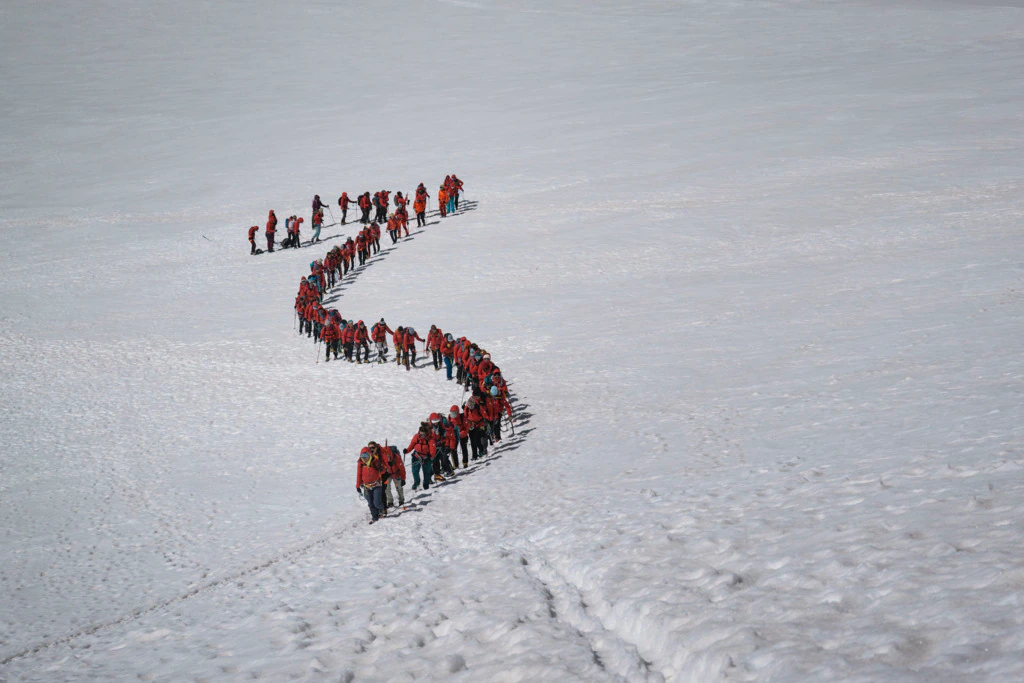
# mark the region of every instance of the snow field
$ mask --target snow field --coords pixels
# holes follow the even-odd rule
[[[1015,680],[1020,678],[1021,526],[1021,230],[1020,8],[971,4],[775,3],[577,3],[276,4],[81,8],[10,3],[3,8],[2,197],[7,244],[0,273],[0,597],[0,678],[12,680],[182,679],[473,680]],[[525,436],[399,517],[367,528],[364,503],[352,494],[352,459],[367,439],[406,438],[425,415],[459,401],[435,372],[315,363],[315,347],[288,328],[297,278],[330,246],[249,258],[245,227],[307,208],[312,194],[435,183],[455,170],[477,209],[431,227],[363,272],[336,303],[344,316],[453,330],[485,345],[513,384]],[[388,50],[373,50],[351,35],[386,18]],[[454,62],[457,76],[440,88],[437,76]]]

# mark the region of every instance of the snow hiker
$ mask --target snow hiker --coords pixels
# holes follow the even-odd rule
[[[455,198],[456,190],[451,176],[446,176],[445,185],[447,199],[446,208],[446,214],[450,214],[454,213],[455,207]]]
[[[429,196],[422,181],[417,188],[413,205],[414,212],[416,213],[417,223],[417,227],[425,227],[426,223],[425,214],[427,203]]]
[[[267,251],[272,254],[274,250],[274,241],[277,223],[277,218],[273,210],[270,209],[266,226]]]
[[[463,413],[460,413],[458,405],[452,405],[449,414],[449,421],[455,429],[458,442],[461,448],[462,456],[462,464],[463,468],[468,467],[469,459],[467,448],[467,443],[469,439],[469,431],[468,424]],[[452,456],[457,459],[457,452]]]
[[[478,460],[486,455],[487,437],[485,429],[487,420],[483,408],[479,405],[475,396],[470,396],[463,409],[469,432],[469,436],[472,453],[472,460]]]
[[[429,428],[426,423],[422,423],[417,433],[410,442],[409,447],[403,450],[403,454],[412,452],[413,490],[417,489],[420,484],[420,473],[423,472],[423,490],[429,489],[431,477],[431,463],[436,453],[436,448],[429,436]]]
[[[434,325],[432,325],[427,337],[425,350],[431,351],[432,357],[432,361],[435,371],[440,371],[442,360],[441,345],[444,338],[441,330]]]
[[[314,231],[311,240],[311,244],[316,243],[320,241],[320,234],[324,219],[323,209],[319,209],[313,213],[312,224]]]
[[[251,255],[255,255],[257,252],[255,237],[259,229],[257,224],[249,228],[248,233],[248,238],[250,242],[251,246]]]
[[[369,350],[368,339],[369,335],[364,323],[361,319],[356,326],[355,334],[356,356],[356,361],[360,364],[364,362],[369,363]],[[360,351],[362,351],[362,360],[361,355]]]
[[[403,327],[399,326],[395,330],[393,334],[393,342],[395,349],[396,364],[401,364],[402,362],[403,355],[405,355],[404,349],[405,343],[405,332]]]
[[[408,371],[410,369],[410,365],[414,367],[417,359],[417,351],[415,341],[425,342],[418,335],[414,329],[406,326],[403,339],[403,350],[402,361]]]
[[[453,211],[457,211],[459,207],[459,196],[465,184],[453,173],[451,176],[453,207]]]
[[[361,211],[361,215],[360,222],[364,224],[369,224],[369,214],[371,207],[371,202],[369,192],[365,192],[357,199],[357,204]]]
[[[430,434],[435,444],[436,452],[434,472],[440,471],[449,476],[453,475],[453,469],[449,460],[449,450],[447,446],[447,428],[446,421],[437,413],[431,413],[429,417]]]
[[[379,253],[380,249],[380,240],[381,230],[379,225],[375,222],[370,224],[370,244],[373,248],[373,253]]]
[[[455,341],[453,335],[449,333],[444,335],[444,339],[441,343],[440,350],[446,369],[447,380],[453,380],[452,370],[454,361],[455,345]]]
[[[386,363],[388,349],[387,340],[387,334],[394,334],[394,331],[390,329],[382,317],[379,322],[375,324],[371,329],[371,339],[375,342],[378,360],[378,363]]]
[[[406,477],[406,471],[403,460],[398,448],[395,446],[384,446],[383,456],[390,469],[390,473],[389,482],[392,486],[385,486],[386,503],[389,507],[394,505],[394,497],[391,490],[393,487],[398,500],[398,505],[404,508],[405,504],[404,495],[404,489]]]
[[[363,494],[370,509],[371,515],[371,524],[379,520],[382,513],[386,515],[385,507],[382,498],[382,478],[381,474],[383,466],[379,457],[371,453],[369,446],[361,448],[357,466],[357,473],[356,490]]]
[[[347,192],[343,192],[341,196],[339,197],[338,202],[341,212],[341,225],[345,225],[346,223],[348,207],[352,200],[348,197]]]
[[[438,191],[438,197],[437,195],[439,209],[439,213],[442,218],[447,216],[447,207],[448,197],[447,190],[444,185],[441,185]]]

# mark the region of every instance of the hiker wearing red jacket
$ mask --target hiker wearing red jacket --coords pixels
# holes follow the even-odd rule
[[[402,361],[408,371],[410,368],[410,359],[413,367],[417,359],[417,350],[415,341],[425,342],[418,335],[412,327],[406,327],[403,340],[403,356]]]
[[[388,350],[387,339],[387,334],[394,334],[394,331],[390,329],[383,318],[371,328],[371,339],[375,342],[378,360],[378,363],[385,363]]]
[[[405,343],[405,332],[403,327],[399,326],[395,330],[393,334],[393,343],[395,348],[396,364],[401,364],[403,359]]]
[[[352,321],[349,321],[341,331],[341,340],[343,347],[346,360],[353,363],[353,348],[355,341],[355,327]]]
[[[271,254],[274,250],[274,242],[277,223],[277,218],[273,210],[270,209],[266,226],[267,251]]]
[[[465,405],[463,410],[469,431],[470,444],[472,451],[472,460],[476,460],[485,456],[488,439],[486,429],[488,421],[485,409],[478,401],[476,396],[470,396]]]
[[[342,217],[340,222],[342,226],[346,224],[348,206],[353,201],[348,197],[347,192],[343,192],[341,196],[339,197],[338,202],[341,212]]]
[[[457,211],[459,207],[459,196],[465,184],[453,173],[451,176],[451,183],[452,191],[451,198],[453,202],[452,206],[454,211]]]
[[[373,247],[374,251],[373,253],[379,253],[380,249],[380,239],[381,231],[380,226],[376,223],[372,223],[370,227],[370,243]]]
[[[452,372],[455,350],[455,341],[453,335],[449,333],[445,335],[440,344],[440,351],[446,370],[447,380],[453,380]]]
[[[427,337],[426,344],[426,349],[431,351],[433,364],[435,371],[440,371],[442,360],[441,345],[444,339],[442,331],[434,325],[432,325]]]
[[[438,197],[437,195],[440,217],[447,217],[447,210],[448,194],[445,186],[441,185],[438,191]]]
[[[400,238],[401,224],[397,214],[393,214],[388,217],[387,228],[393,244],[397,243],[398,239]]]
[[[361,449],[357,465],[357,473],[356,490],[364,495],[370,509],[372,519],[371,524],[379,520],[382,513],[386,514],[383,500],[382,477],[383,464],[379,456],[371,453],[369,446]]]
[[[359,264],[360,266],[364,265],[366,260],[366,239],[365,230],[357,234],[355,246],[358,254]]]
[[[257,251],[255,239],[255,236],[259,229],[257,225],[249,227],[248,234],[248,238],[250,242],[251,246],[251,255],[255,255]]]
[[[360,223],[367,224],[371,221],[369,216],[372,205],[369,192],[367,191],[359,197],[357,203],[362,213],[360,220]]]
[[[429,435],[429,427],[426,423],[422,423],[417,433],[413,438],[408,447],[402,453],[412,453],[412,466],[414,483],[412,487],[414,491],[419,487],[421,469],[423,474],[423,490],[429,489],[432,471],[432,461],[436,454],[436,447]]]
[[[490,420],[490,434],[493,442],[501,442],[501,420],[503,414],[507,414],[511,423],[513,414],[511,406],[509,402],[498,387],[492,384],[485,397],[487,404]]]
[[[382,456],[386,463],[389,469],[389,485],[385,485],[385,489],[386,504],[390,507],[394,505],[394,496],[391,489],[394,488],[396,494],[398,499],[398,505],[404,507],[405,503],[404,498],[404,489],[406,477],[406,470],[402,456],[396,446],[383,446],[381,452]]]
[[[456,436],[462,452],[462,464],[463,468],[468,467],[469,457],[467,450],[467,445],[469,438],[469,426],[464,414],[460,412],[458,405],[453,405],[450,410],[449,415],[449,423],[453,426],[456,431]],[[457,458],[457,454],[453,450],[453,459]]]
[[[332,351],[336,361],[338,358],[338,344],[341,338],[341,332],[339,324],[335,321],[331,320],[324,325],[322,336],[326,346],[325,358],[325,362],[330,362]]]
[[[357,363],[369,362],[369,346],[368,342],[369,334],[363,321],[359,320],[356,326],[355,332],[356,358]]]

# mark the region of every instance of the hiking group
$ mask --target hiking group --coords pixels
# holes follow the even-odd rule
[[[337,202],[341,212],[340,225],[346,225],[349,206],[354,203],[361,212],[359,222],[369,227],[379,241],[381,223],[386,225],[393,244],[398,241],[402,228],[408,237],[408,196],[398,191],[392,200],[390,190],[382,190],[372,194],[368,190],[353,200],[343,191]],[[459,197],[465,185],[454,173],[445,178],[438,190],[438,215],[445,218],[459,209]],[[324,210],[330,212],[333,217],[330,207],[322,202],[319,195],[315,195],[312,202],[311,223],[313,234],[306,246],[318,243],[324,223]],[[293,215],[285,220],[286,237],[280,244],[281,249],[303,247],[300,231],[304,218]],[[427,202],[430,196],[421,182],[416,191],[412,204],[418,227],[426,226]],[[270,209],[265,226],[266,252],[273,253],[275,249],[278,221],[274,211]],[[256,241],[259,225],[253,225],[247,230],[252,255],[263,253],[257,246]],[[393,201],[394,211],[389,213]]]
[[[357,464],[356,487],[369,506],[372,524],[396,504],[405,508],[406,467],[403,456],[410,456],[414,490],[425,489],[456,474],[461,467],[464,471],[472,461],[485,457],[489,446],[502,440],[502,420],[506,417],[514,431],[508,386],[488,352],[463,336],[458,338],[433,324],[424,340],[411,325],[391,328],[383,317],[368,329],[363,320],[345,320],[337,309],[323,307],[324,295],[348,274],[380,250],[380,222],[385,223],[393,244],[408,233],[407,198],[400,192],[392,199],[388,190],[374,194],[364,193],[353,203],[344,192],[339,200],[342,224],[346,223],[349,204],[354,203],[361,209],[362,230],[343,244],[332,247],[324,258],[311,261],[309,274],[301,278],[295,302],[298,333],[316,341],[324,347],[325,362],[342,360],[360,364],[371,362],[371,341],[375,363],[387,364],[393,343],[395,362],[410,371],[418,361],[417,342],[423,343],[435,372],[445,368],[447,380],[457,382],[469,396],[461,406],[453,404],[447,412],[430,413],[405,449],[371,441],[360,452]],[[438,213],[443,217],[457,211],[462,183],[453,173],[438,189]],[[421,182],[412,203],[419,227],[425,225],[426,204],[429,195]],[[318,196],[314,198],[313,243],[318,240],[323,208]],[[303,219],[290,218],[292,247],[301,244],[297,227]],[[272,211],[268,220],[268,251],[272,243],[270,224],[277,221]],[[396,210],[387,213],[392,200]]]
[[[461,467],[464,472],[471,462],[486,457],[489,446],[502,440],[502,420],[506,415],[514,432],[513,415],[507,387],[497,367],[490,363],[489,354],[477,352],[469,357],[471,365],[458,365],[465,384],[472,392],[463,405],[452,405],[447,413],[434,412],[422,423],[406,448],[399,453],[397,446],[381,446],[374,440],[362,448],[357,462],[356,489],[366,500],[371,514],[371,524],[388,515],[388,510],[396,505],[406,510],[404,489],[408,477],[403,455],[410,455],[414,491],[421,487],[428,491],[432,482],[439,483],[457,474],[460,467],[459,455],[461,450]],[[464,339],[459,340],[468,350],[469,346]]]

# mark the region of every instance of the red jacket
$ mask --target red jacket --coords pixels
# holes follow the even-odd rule
[[[341,337],[342,342],[346,344],[355,342],[355,330],[353,326],[346,326],[341,332]]]
[[[385,454],[388,458],[388,465],[390,469],[391,477],[399,479],[403,481],[406,479],[406,471],[402,457],[396,446],[386,447]]]
[[[424,437],[418,431],[410,443],[406,451],[412,453],[414,458],[418,460],[433,458],[436,454],[436,447],[434,442],[429,435]]]
[[[469,426],[464,413],[460,413],[457,417],[453,418],[449,417],[448,419],[450,424],[458,430],[459,434],[458,433],[459,438],[464,438],[468,437],[469,430]]]
[[[427,344],[428,348],[433,348],[440,349],[444,338],[441,329],[434,328],[428,335],[427,340]]]
[[[357,327],[355,331],[355,343],[361,343],[367,341],[368,337],[367,331],[364,325],[361,327]]]
[[[419,337],[418,334],[412,334],[408,331],[407,327],[404,334],[404,344],[408,346],[413,346],[416,340],[423,342],[424,340]]]
[[[338,201],[339,206],[344,210],[346,209],[351,202],[347,194],[347,192],[343,192],[341,196]]]
[[[336,323],[327,324],[323,329],[323,337],[324,341],[329,342],[338,341],[341,337],[341,333],[339,325]]]
[[[248,231],[248,237],[249,241],[255,241],[255,236],[258,231],[258,226],[254,226],[250,227]]]
[[[478,402],[476,406],[471,409],[468,405],[463,409],[463,414],[466,420],[469,429],[474,429],[480,427],[488,419],[484,408],[482,408]]]
[[[357,461],[357,477],[356,488],[358,492],[364,486],[369,488],[373,488],[380,485],[381,481],[381,473],[379,468],[381,465],[378,458],[374,457],[371,460],[369,465],[363,463],[361,459]]]
[[[386,334],[391,333],[391,334],[395,333],[385,324],[378,322],[371,329],[371,339],[375,342],[386,342]]]

